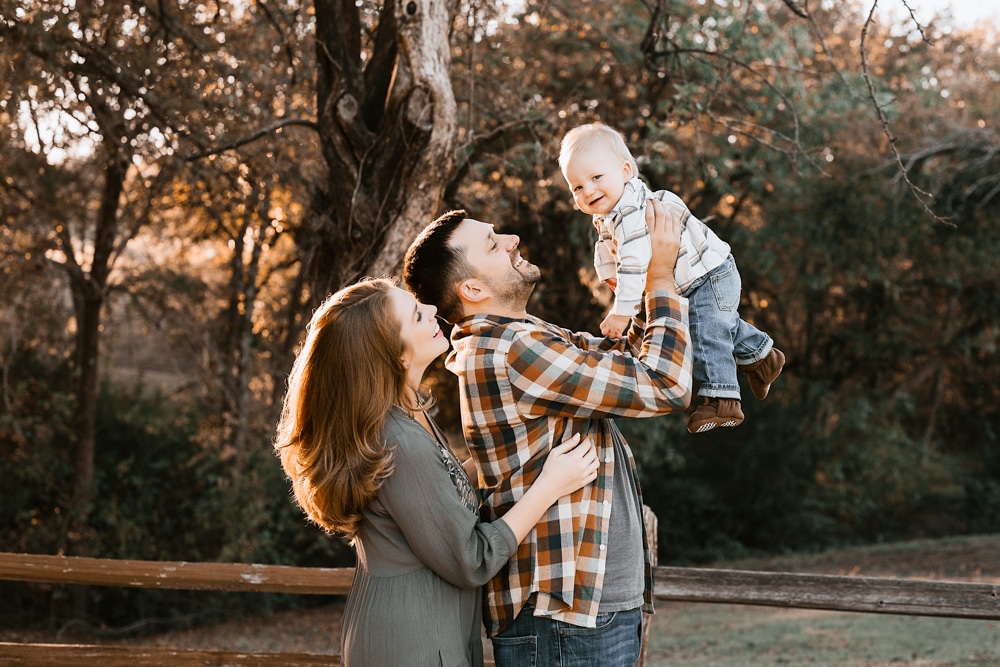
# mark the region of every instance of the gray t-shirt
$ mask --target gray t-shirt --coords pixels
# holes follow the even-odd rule
[[[621,437],[614,437],[615,467],[605,575],[598,613],[604,613],[634,609],[642,606],[645,583],[645,567],[642,532],[643,528],[637,481],[629,464],[631,453],[628,446]]]

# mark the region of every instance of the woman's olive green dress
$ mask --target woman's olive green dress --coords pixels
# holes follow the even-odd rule
[[[483,663],[481,604],[481,588],[504,564],[518,548],[513,533],[503,520],[483,524],[478,517],[478,499],[474,487],[439,432],[436,439],[400,409],[393,409],[386,422],[385,439],[394,448],[394,471],[379,490],[376,501],[365,511],[355,545],[357,556],[356,574],[345,610],[342,639],[342,664],[346,667],[429,667],[477,667]]]

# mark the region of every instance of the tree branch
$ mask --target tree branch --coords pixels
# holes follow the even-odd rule
[[[183,160],[190,162],[238,148],[256,141],[285,127],[292,126],[302,126],[313,130],[319,134],[319,126],[314,120],[302,118],[285,118],[265,127],[250,135],[212,149],[182,157]]]
[[[939,215],[930,207],[928,200],[933,198],[932,194],[918,187],[911,181],[906,167],[896,146],[896,138],[890,129],[883,105],[879,102],[873,81],[870,75],[866,42],[869,28],[873,23],[874,12],[879,2],[875,0],[862,29],[860,45],[860,54],[862,62],[862,75],[866,83],[871,101],[874,107],[878,119],[889,142],[889,146],[901,176],[911,193],[929,215],[937,221],[950,226],[955,226],[950,220]],[[903,1],[909,11],[909,6]]]
[[[529,119],[522,119],[515,121],[507,122],[496,127],[487,134],[480,137],[475,137],[459,149],[459,153],[469,149],[462,162],[457,168],[446,186],[442,199],[446,202],[451,202],[460,184],[467,174],[472,166],[492,143],[496,141],[510,131],[522,127],[533,125],[537,122]]]
[[[806,9],[797,6],[794,0],[783,0],[784,4],[796,15],[802,18],[809,19],[810,16]]]

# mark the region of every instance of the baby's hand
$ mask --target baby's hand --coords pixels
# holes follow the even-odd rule
[[[623,332],[630,322],[630,317],[612,314],[609,314],[601,324],[601,333],[605,336],[617,339],[622,337]]]

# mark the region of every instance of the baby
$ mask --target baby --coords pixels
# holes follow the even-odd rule
[[[694,379],[700,383],[698,394],[703,399],[690,416],[686,427],[690,433],[703,433],[718,427],[733,427],[743,422],[737,371],[747,374],[752,393],[759,399],[765,398],[771,385],[783,368],[785,356],[773,346],[773,338],[741,319],[738,312],[742,281],[728,245],[691,213],[677,194],[664,190],[651,193],[639,176],[637,165],[619,132],[599,122],[573,128],[563,139],[558,162],[578,208],[591,216],[599,235],[594,262],[598,277],[614,290],[614,305],[600,327],[603,335],[620,339],[631,318],[641,307],[651,249],[645,219],[646,200],[652,198],[673,203],[686,212],[674,277],[680,294],[689,300],[691,342],[694,353]]]

